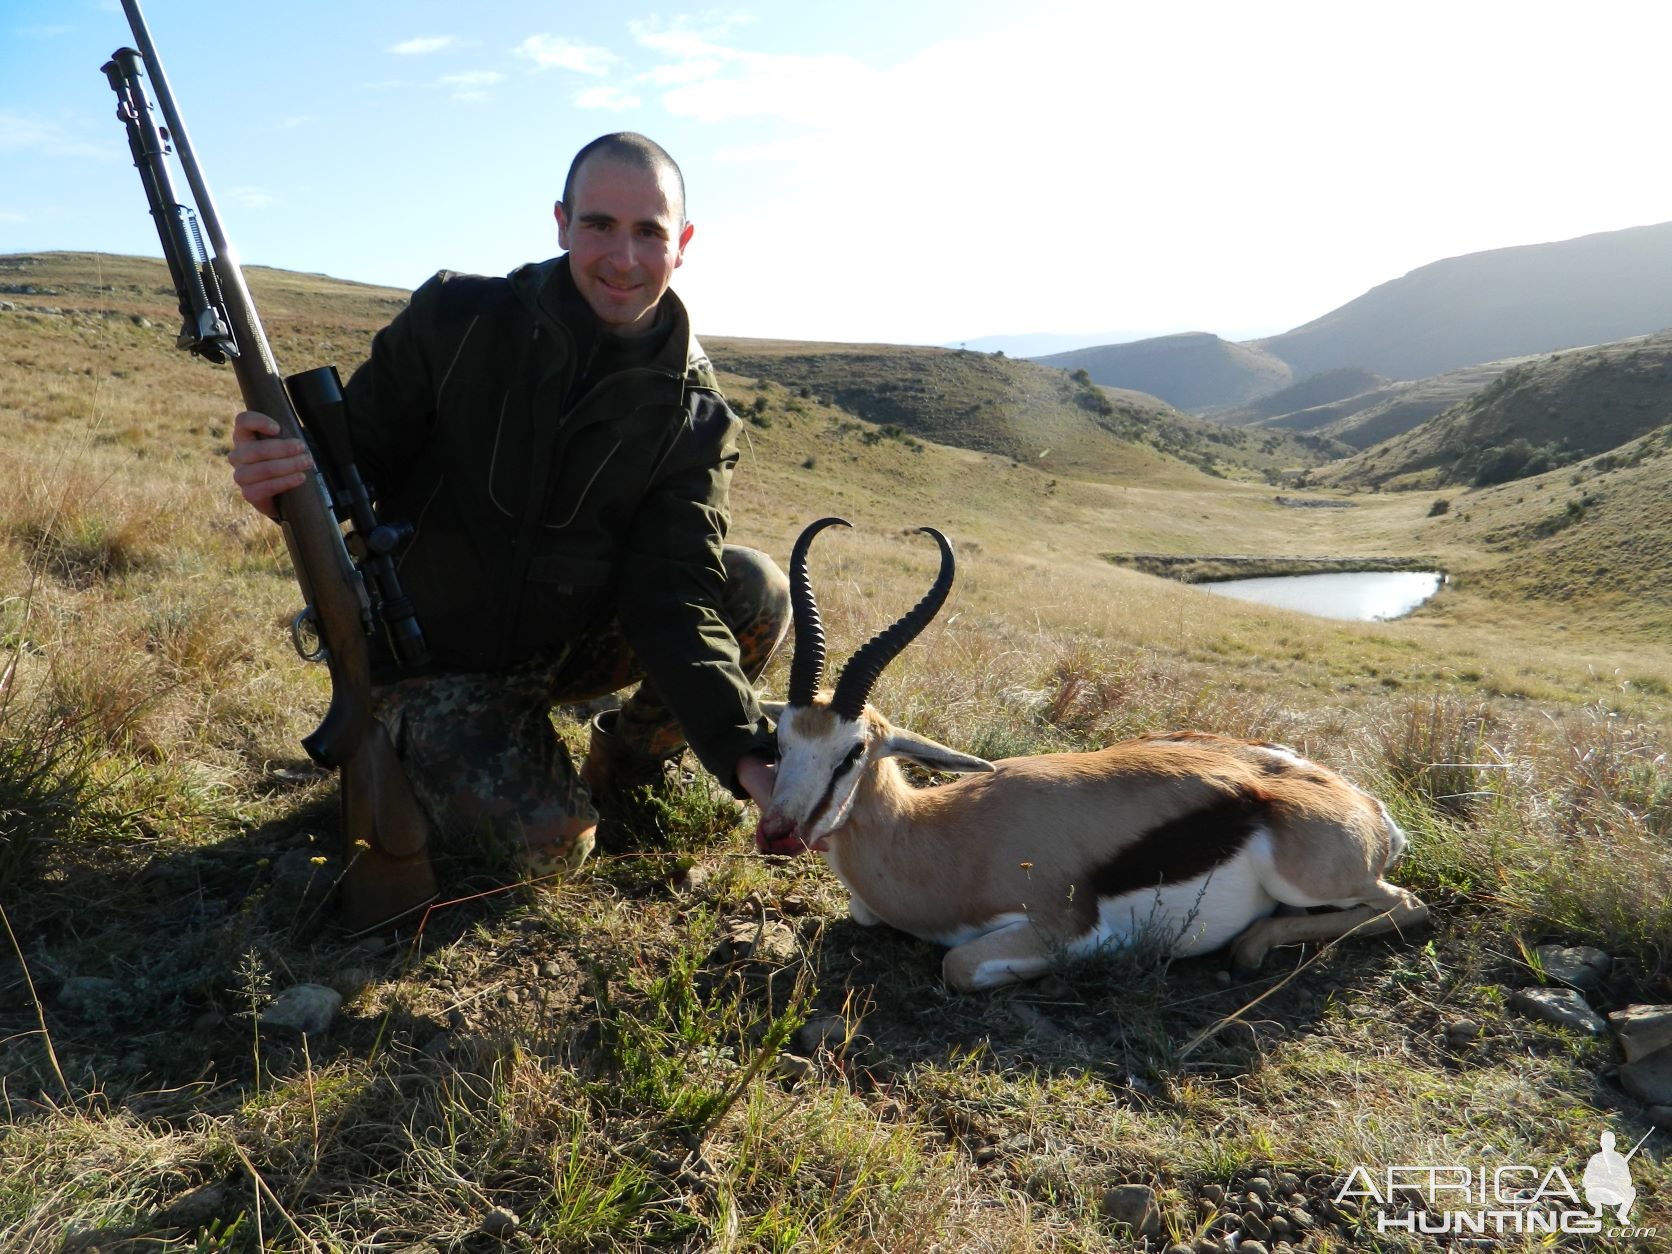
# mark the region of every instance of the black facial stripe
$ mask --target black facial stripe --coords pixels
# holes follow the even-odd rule
[[[835,788],[843,776],[864,753],[865,745],[861,743],[855,745],[833,771],[831,778],[819,801],[812,810],[804,825],[808,828],[812,828],[830,806]]]
[[[1231,860],[1242,849],[1255,830],[1269,820],[1268,803],[1251,794],[1237,793],[1216,799],[1205,806],[1162,823],[1143,833],[1134,843],[1094,871],[1092,881],[1097,898],[1110,898],[1136,891],[1189,881]]]

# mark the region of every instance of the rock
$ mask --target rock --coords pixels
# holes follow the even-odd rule
[[[1128,1225],[1134,1234],[1141,1237],[1158,1235],[1162,1229],[1162,1219],[1156,1204],[1154,1191],[1149,1185],[1129,1184],[1112,1188],[1101,1198],[1100,1211],[1105,1217],[1115,1222]]]
[[[344,998],[335,990],[318,984],[299,984],[288,989],[259,1015],[259,1024],[265,1028],[289,1031],[308,1036],[321,1035],[329,1028],[341,1007]]]
[[[1612,963],[1611,956],[1597,948],[1586,946],[1569,947],[1556,944],[1538,946],[1535,951],[1539,967],[1548,978],[1579,988],[1591,988],[1609,973]]]
[[[1288,1197],[1302,1190],[1304,1186],[1300,1177],[1292,1172],[1280,1172],[1274,1178],[1275,1187],[1282,1196]]]
[[[1268,1247],[1260,1239],[1240,1241],[1236,1247],[1238,1254],[1269,1254]]]
[[[1192,1248],[1195,1254],[1224,1254],[1226,1247],[1224,1243],[1215,1238],[1204,1236],[1196,1239]]]
[[[496,1236],[506,1236],[520,1228],[522,1219],[513,1211],[504,1207],[495,1207],[483,1217],[479,1230],[486,1234]]]
[[[153,1223],[165,1227],[198,1228],[222,1216],[233,1196],[224,1183],[217,1182],[195,1188],[177,1197],[153,1216]]]
[[[1193,1247],[1184,1244],[1176,1243],[1166,1247],[1164,1254],[1193,1254]]]
[[[1627,1064],[1620,1069],[1619,1080],[1625,1091],[1650,1106],[1672,1106],[1672,1048],[1665,1048],[1638,1061]]]
[[[1222,1207],[1225,1201],[1226,1193],[1224,1188],[1217,1184],[1211,1183],[1203,1186],[1199,1191],[1199,1196],[1208,1201],[1215,1207]]]
[[[1634,1062],[1672,1046],[1672,1006],[1639,1004],[1611,1013],[1607,1019],[1622,1048],[1627,1063]]]
[[[1672,1105],[1657,1105],[1649,1108],[1647,1112],[1647,1120],[1655,1127],[1667,1130],[1672,1130]]]
[[[1252,1194],[1262,1202],[1271,1202],[1273,1194],[1273,1183],[1269,1178],[1262,1176],[1255,1176],[1248,1181],[1248,1192]]]
[[[1261,1241],[1267,1240],[1272,1234],[1271,1226],[1256,1212],[1251,1210],[1244,1213],[1242,1227],[1242,1231],[1245,1238]]]
[[[850,1021],[838,1014],[820,1014],[810,1019],[794,1033],[792,1040],[797,1050],[803,1054],[812,1055],[823,1049],[840,1054],[858,1035],[864,1020],[857,1018]]]
[[[1458,1049],[1470,1044],[1479,1038],[1482,1029],[1476,1021],[1464,1018],[1448,1023],[1444,1029],[1445,1043],[1449,1048]]]
[[[693,894],[701,892],[714,877],[715,868],[707,864],[697,863],[687,868],[674,879],[673,886],[675,891],[681,894]]]
[[[555,961],[548,960],[539,965],[538,972],[541,977],[548,979],[560,978],[563,974],[563,967]]]
[[[793,1053],[783,1053],[774,1061],[774,1072],[779,1078],[793,1082],[799,1082],[813,1077],[817,1072],[817,1065],[812,1059]]]
[[[751,923],[738,924],[724,935],[707,958],[707,965],[722,967],[746,961],[761,967],[783,968],[796,961],[802,955],[794,929],[780,920],[768,920],[761,924]]]
[[[1598,1035],[1606,1029],[1607,1023],[1590,1008],[1580,993],[1567,989],[1523,988],[1510,996],[1508,1004],[1530,1017],[1550,1023]]]
[[[341,968],[331,979],[330,987],[334,989],[346,1000],[351,1000],[365,990],[375,979],[374,973],[367,968],[355,966]]]
[[[729,936],[738,957],[775,966],[784,966],[796,961],[801,955],[798,939],[794,930],[784,922],[773,920],[760,926],[750,925],[734,930]]]
[[[66,979],[57,993],[56,1002],[67,1010],[87,1016],[103,1016],[117,1008],[123,1000],[123,988],[114,980],[102,977],[77,976]]]

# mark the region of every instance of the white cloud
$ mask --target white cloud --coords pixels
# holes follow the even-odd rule
[[[454,35],[415,37],[390,46],[386,51],[399,55],[426,55],[441,51],[458,43]]]
[[[297,129],[317,123],[318,118],[312,115],[289,115],[282,118],[277,124],[277,129],[284,130]]]
[[[496,71],[483,70],[442,75],[438,81],[442,85],[464,88],[478,88],[495,85],[503,81],[506,75]]]
[[[259,210],[276,203],[276,197],[264,188],[248,185],[231,187],[225,194],[226,200],[242,209]]]
[[[72,32],[76,28],[66,25],[31,25],[16,28],[15,33],[23,37],[42,39],[52,39]]]
[[[533,61],[538,69],[563,69],[579,73],[597,76],[606,75],[619,58],[605,48],[577,43],[565,37],[541,33],[530,36],[514,49],[516,55]]]
[[[641,98],[615,86],[605,85],[583,89],[574,96],[574,103],[577,108],[613,111],[618,111],[638,108],[642,103]]]
[[[90,142],[67,134],[62,126],[55,121],[10,110],[0,109],[0,152],[15,151],[32,151],[55,157],[83,157],[108,158],[121,151],[119,145]]]
[[[0,210],[0,223],[11,224],[16,224],[25,222],[29,220],[26,214],[9,210]]]

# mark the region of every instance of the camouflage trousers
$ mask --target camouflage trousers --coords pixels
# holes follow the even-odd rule
[[[442,856],[463,860],[493,852],[496,842],[525,868],[543,874],[576,867],[590,853],[597,809],[550,717],[554,706],[597,699],[639,682],[622,706],[613,730],[624,752],[654,760],[676,758],[686,745],[680,725],[635,658],[619,620],[603,621],[583,639],[537,654],[505,672],[447,674],[414,678],[374,690],[374,705],[419,799],[434,823]],[[757,681],[785,635],[790,619],[787,578],[771,557],[754,549],[727,545],[722,552],[727,581],[721,611],[739,644],[741,668],[751,682]]]

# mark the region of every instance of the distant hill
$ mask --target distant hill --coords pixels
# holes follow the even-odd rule
[[[1465,367],[1418,381],[1384,382],[1380,386],[1356,395],[1263,419],[1251,425],[1261,428],[1313,433],[1328,437],[1361,450],[1415,428],[1493,382],[1507,370],[1532,358],[1518,358],[1507,361]]]
[[[1388,380],[1371,372],[1354,367],[1346,367],[1308,376],[1291,385],[1237,408],[1213,411],[1206,416],[1237,426],[1253,424],[1370,393],[1387,384]]]
[[[1421,379],[1463,366],[1576,346],[1605,343],[1672,327],[1672,221],[1556,242],[1492,250],[1437,261],[1379,286],[1334,311],[1290,331],[1249,344],[1284,360],[1298,377],[1350,365],[1402,380]]]
[[[809,398],[827,401],[865,420],[945,444],[1004,455],[1022,461],[1093,476],[1118,472],[1129,460],[1116,444],[1143,445],[1214,473],[1276,474],[1349,453],[1349,447],[1305,434],[1235,430],[1183,414],[1156,397],[1129,390],[1105,388],[1039,363],[965,351],[891,345],[821,344],[708,336],[703,342],[718,368],[743,377],[769,380]]]
[[[1257,347],[1230,342],[1211,334],[1195,332],[1076,350],[1036,358],[1041,364],[1069,371],[1084,369],[1097,384],[1149,393],[1180,409],[1195,411],[1242,405],[1290,385],[1297,374],[1284,360]]]
[[[1001,353],[1012,357],[1033,358],[1080,348],[1120,342],[1140,338],[1141,332],[1108,330],[1101,332],[1071,333],[1038,332],[1003,335],[986,335],[943,345],[947,347],[987,353]]]
[[[1506,369],[1496,381],[1414,429],[1316,473],[1319,481],[1358,486],[1429,487],[1451,484],[1491,484],[1522,478],[1610,451],[1672,423],[1672,331],[1533,359]]]

